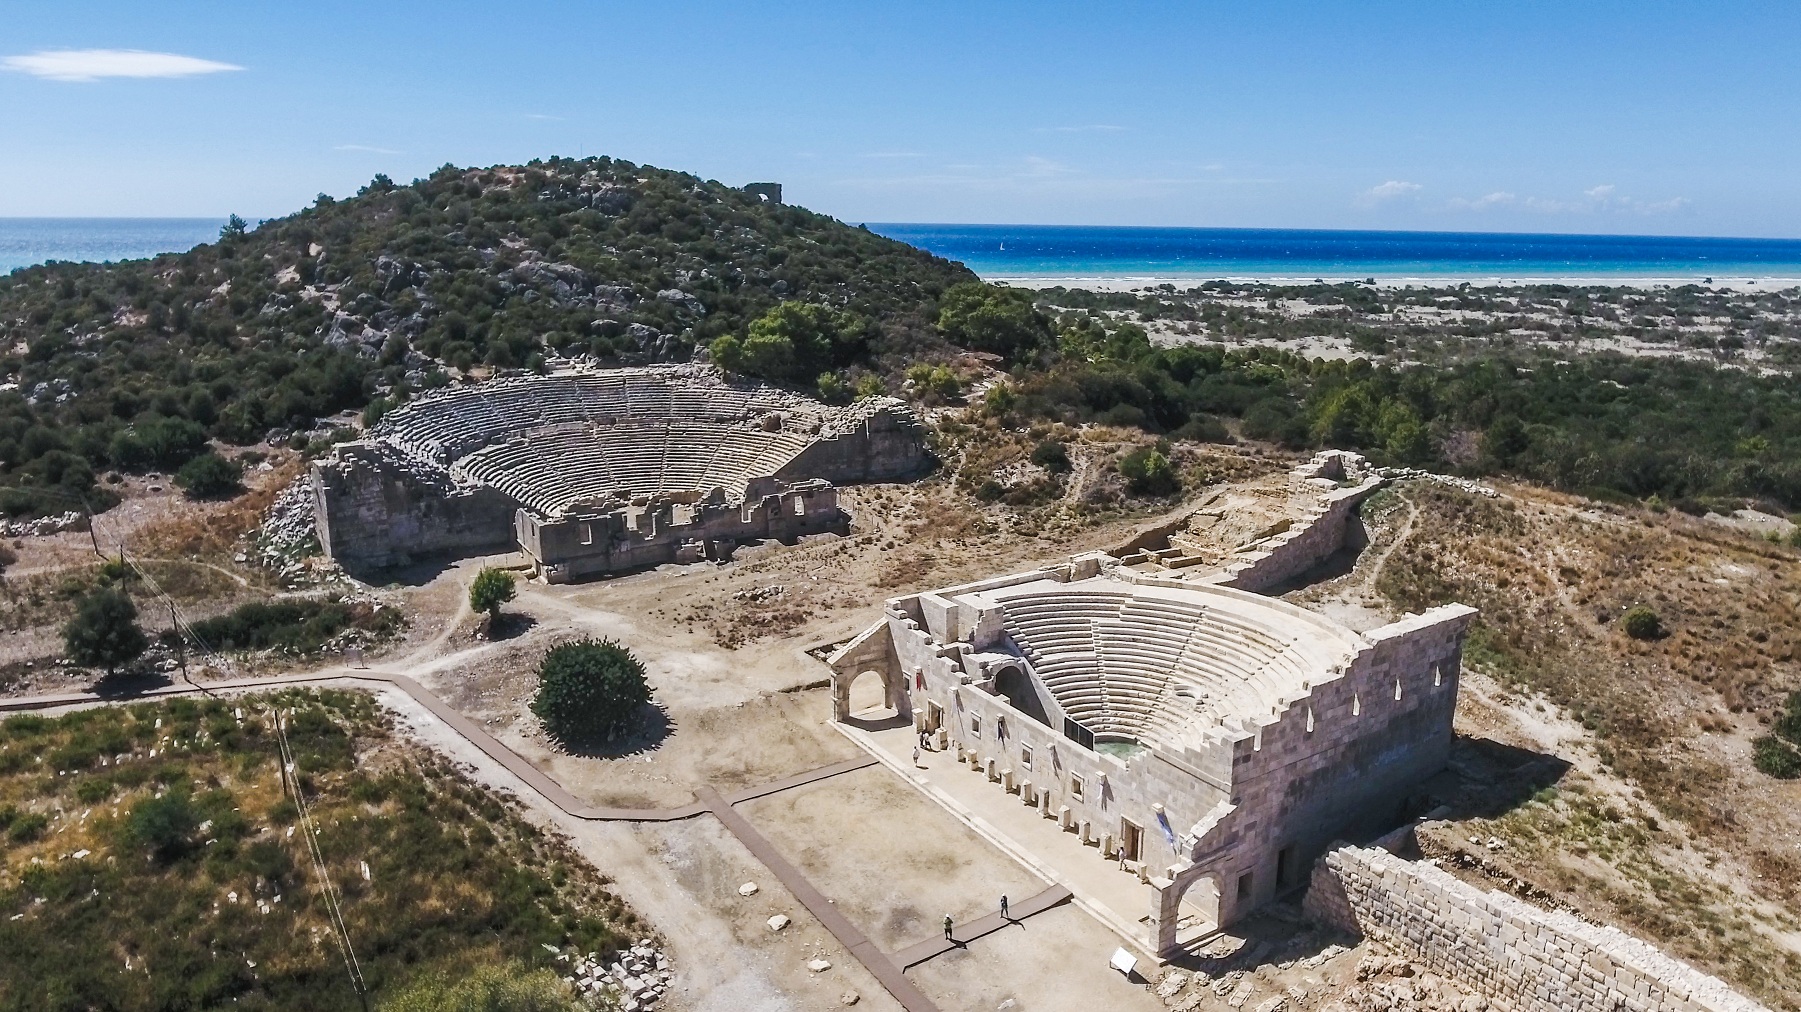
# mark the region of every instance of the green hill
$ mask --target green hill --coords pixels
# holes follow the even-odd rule
[[[797,362],[787,377],[811,382],[818,370],[866,360],[883,335],[930,316],[944,289],[975,277],[958,265],[797,206],[773,204],[715,180],[604,158],[479,169],[444,168],[407,186],[379,177],[351,200],[320,199],[309,209],[248,229],[229,227],[218,242],[184,253],[118,264],[50,264],[0,277],[0,322],[7,339],[0,368],[11,387],[0,394],[0,511],[14,515],[63,511],[78,497],[106,501],[96,471],[172,470],[202,451],[206,438],[250,445],[275,430],[305,430],[332,413],[388,403],[449,379],[446,370],[534,369],[548,350],[618,361],[682,360],[723,335],[745,336],[751,322],[785,300],[830,307],[832,341],[821,357]]]

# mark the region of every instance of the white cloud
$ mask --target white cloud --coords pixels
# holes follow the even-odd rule
[[[526,113],[523,117],[530,120],[547,121],[562,121],[565,117],[550,114],[534,113]]]
[[[402,153],[396,150],[381,147],[357,144],[341,144],[333,147],[336,151],[371,153],[389,155],[396,155]]]
[[[1402,180],[1388,180],[1361,193],[1358,198],[1358,203],[1365,205],[1372,205],[1419,192],[1423,187],[1419,184]]]
[[[1601,184],[1582,191],[1582,200],[1566,200],[1527,195],[1523,197],[1508,191],[1496,191],[1474,199],[1458,197],[1447,201],[1447,207],[1459,210],[1483,211],[1498,207],[1518,208],[1544,214],[1574,214],[1623,213],[1647,215],[1671,212],[1689,204],[1688,198],[1677,197],[1655,202],[1642,201],[1628,195],[1617,195],[1617,188],[1612,184]]]
[[[245,69],[237,65],[176,54],[129,50],[89,49],[85,50],[48,50],[0,59],[0,68],[49,80],[71,82],[90,82],[105,78],[178,78]]]

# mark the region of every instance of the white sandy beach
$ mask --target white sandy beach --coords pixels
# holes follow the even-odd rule
[[[1712,289],[1745,293],[1785,291],[1801,287],[1801,277],[1767,278],[1733,278],[1715,275],[1709,283],[1704,276],[1656,277],[1589,276],[1384,276],[1366,274],[1355,276],[1237,276],[1211,277],[1202,275],[1162,276],[1143,275],[1035,276],[983,275],[984,280],[1008,286],[1033,289],[1060,287],[1100,292],[1135,292],[1167,284],[1183,290],[1217,280],[1239,283],[1288,284],[1363,282],[1374,276],[1375,287],[1384,289],[1417,288],[1448,288],[1467,283],[1472,287],[1517,287],[1551,284],[1637,288],[1679,287],[1685,285],[1701,285]]]

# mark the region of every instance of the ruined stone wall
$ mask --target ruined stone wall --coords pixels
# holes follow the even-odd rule
[[[1316,864],[1304,907],[1317,922],[1377,939],[1465,988],[1489,997],[1495,1007],[1512,1012],[1563,1012],[1570,1009],[1627,1009],[1660,1012],[1752,1012],[1763,1008],[1713,978],[1614,928],[1592,925],[1563,912],[1547,912],[1499,891],[1483,892],[1429,863],[1404,860],[1384,850],[1344,846],[1330,852]]]
[[[789,481],[820,477],[837,485],[906,480],[924,473],[931,466],[923,428],[912,414],[898,407],[881,406],[855,412],[819,435],[818,439],[775,473],[775,477]]]
[[[357,443],[338,446],[333,457],[315,462],[311,474],[320,544],[326,555],[348,568],[381,568],[408,564],[416,559],[441,554],[457,554],[510,548],[516,502],[492,487],[457,487],[442,469],[408,458],[381,444]]]
[[[726,558],[739,543],[769,539],[787,541],[803,536],[825,533],[846,533],[847,519],[838,505],[836,489],[824,481],[808,481],[780,487],[750,504],[694,504],[685,520],[677,520],[679,510],[690,509],[669,501],[655,501],[643,512],[615,511],[591,517],[547,521],[526,510],[516,511],[514,534],[520,546],[538,561],[540,573],[547,582],[560,583],[583,577],[664,564]]]
[[[1222,578],[1211,581],[1219,585],[1252,592],[1263,592],[1297,578],[1324,562],[1344,546],[1353,516],[1363,501],[1386,482],[1381,476],[1370,476],[1356,486],[1330,491],[1321,496],[1322,511],[1309,521],[1294,524],[1287,530],[1235,557],[1226,567]]]

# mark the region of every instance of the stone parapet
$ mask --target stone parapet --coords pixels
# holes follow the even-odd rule
[[[1381,849],[1340,846],[1316,862],[1304,907],[1315,922],[1380,941],[1465,988],[1487,996],[1495,1007],[1512,1012],[1561,1012],[1572,1009],[1628,1009],[1643,1012],[1760,1012],[1764,1007],[1643,941],[1611,927],[1593,925],[1567,913],[1542,910],[1505,893],[1477,889],[1428,862],[1409,861]]]

